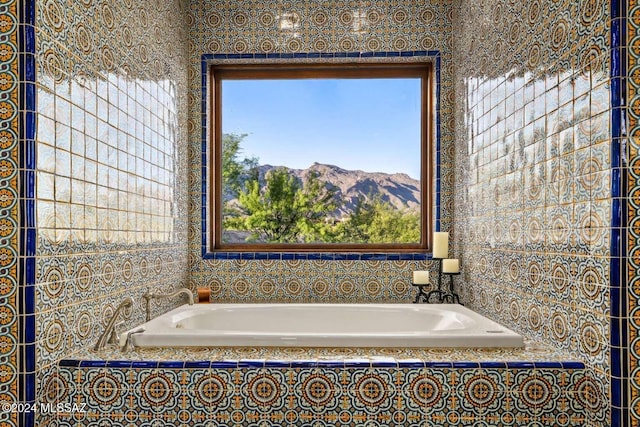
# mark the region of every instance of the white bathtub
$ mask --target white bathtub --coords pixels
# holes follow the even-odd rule
[[[131,336],[134,345],[140,347],[208,347],[233,346],[328,347],[523,347],[523,338],[514,332],[460,305],[448,304],[197,304],[182,306],[142,325],[146,331]]]

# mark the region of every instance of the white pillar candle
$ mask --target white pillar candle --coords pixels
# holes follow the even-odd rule
[[[429,284],[429,271],[413,271],[413,284]]]
[[[432,256],[435,258],[444,259],[448,257],[448,246],[449,232],[435,232],[433,240],[433,252]]]
[[[459,273],[459,259],[444,259],[442,269],[443,267],[443,273]]]

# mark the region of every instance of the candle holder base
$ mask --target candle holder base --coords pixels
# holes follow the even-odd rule
[[[423,301],[427,303],[436,303],[441,304],[445,303],[452,304],[460,304],[461,306],[459,295],[454,291],[453,276],[461,273],[440,273],[438,281],[437,288],[425,293],[421,285],[413,285],[416,286],[420,286],[419,292],[414,302],[418,302],[421,297]],[[448,289],[443,289],[446,285],[443,286],[442,274],[449,276],[449,284]]]
[[[448,294],[444,291],[440,289],[435,289],[431,291],[427,294],[427,296],[426,301],[430,303],[439,303],[439,304],[443,303],[447,295]],[[435,295],[437,295],[437,299],[433,302],[431,302],[431,298]]]
[[[432,303],[431,298],[435,295],[436,299],[433,303],[443,303],[443,296],[447,294],[442,288],[443,261],[443,259],[439,258],[434,258],[438,263],[438,278],[437,287],[429,292],[426,297],[426,303]]]
[[[459,295],[455,292],[454,287],[453,275],[458,275],[461,273],[444,273],[449,276],[449,288],[447,292],[445,292],[440,301],[445,301],[448,303],[454,303],[462,305],[460,301]]]
[[[419,303],[421,298],[424,302],[428,302],[428,295],[425,291],[424,288],[430,285],[422,284],[418,284],[412,283],[412,286],[416,286],[418,289],[418,291],[414,300],[413,303]]]
[[[459,298],[458,294],[454,293],[446,293],[442,295],[441,300],[442,303],[455,304],[463,305],[459,302]]]
[[[443,259],[437,258],[433,259],[438,262],[438,278],[436,287],[428,292],[425,292],[425,287],[431,284],[422,284],[412,283],[412,285],[417,287],[418,291],[414,300],[413,303],[418,303],[421,301],[425,303],[440,303],[459,304],[461,305],[459,296],[454,289],[453,275],[460,275],[460,272],[454,273],[443,272]],[[449,283],[448,290],[446,284],[443,279],[442,275],[449,276]]]

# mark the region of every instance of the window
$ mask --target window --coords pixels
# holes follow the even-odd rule
[[[416,252],[429,250],[432,225],[431,89],[430,64],[410,64],[268,65],[215,65],[211,67],[210,116],[212,120],[210,139],[213,145],[210,167],[212,187],[210,205],[213,249],[228,251],[282,251]]]

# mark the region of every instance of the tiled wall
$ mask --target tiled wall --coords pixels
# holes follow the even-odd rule
[[[139,297],[147,286],[160,291],[187,285],[187,187],[185,175],[187,160],[186,128],[187,106],[185,5],[178,1],[133,2],[45,0],[25,3],[35,8],[35,51],[37,115],[34,146],[23,151],[23,157],[35,159],[35,214],[36,234],[33,242],[24,242],[35,265],[33,278],[24,280],[25,295],[33,295],[35,332],[25,340],[36,354],[25,354],[25,388],[32,387],[33,377],[41,385],[59,359],[94,343],[117,305],[128,295],[136,301],[129,325],[140,323],[145,315]],[[178,300],[155,307],[156,311],[177,305]],[[34,182],[24,181],[28,189]]]
[[[530,336],[545,340],[585,360],[601,381],[599,393],[607,395],[611,378],[610,351],[610,285],[619,286],[610,272],[612,260],[612,227],[617,217],[612,205],[612,147],[610,118],[612,110],[610,71],[610,3],[606,1],[536,1],[529,2],[463,2],[459,8],[454,61],[456,65],[456,206],[455,215],[456,245],[463,258],[465,287],[464,300],[475,309]]]
[[[451,2],[419,1],[378,2],[250,1],[241,3],[226,0],[218,2],[193,1],[191,5],[190,62],[190,76],[191,86],[189,126],[192,157],[190,180],[191,200],[190,256],[193,287],[210,287],[214,301],[290,302],[411,302],[415,294],[410,285],[411,270],[435,267],[424,261],[387,261],[385,257],[372,260],[307,260],[267,259],[218,260],[202,259],[202,200],[207,198],[202,195],[201,90],[201,61],[203,55],[228,54],[247,54],[243,62],[250,62],[252,54],[301,54],[366,52],[371,53],[396,52],[398,57],[388,57],[386,61],[407,61],[413,58],[400,57],[399,52],[430,51],[441,61],[440,98],[441,189],[439,210],[442,219],[441,230],[448,230],[451,223],[451,164],[453,99],[451,73]],[[341,61],[367,60],[347,58]],[[339,60],[322,58],[314,61]]]

